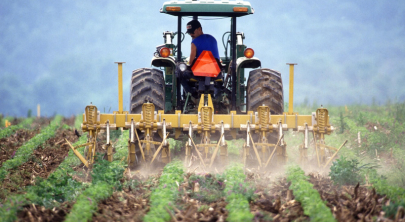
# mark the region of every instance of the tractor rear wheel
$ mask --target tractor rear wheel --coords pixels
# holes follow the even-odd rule
[[[163,74],[164,73],[160,70],[148,68],[142,68],[134,71],[133,70],[131,82],[130,107],[130,114],[137,114],[141,113],[143,103],[148,102],[152,102],[155,106],[155,111],[164,110],[165,106],[165,84]]]
[[[279,115],[283,114],[284,108],[283,91],[283,87],[281,75],[279,72],[271,69],[264,68],[254,70],[249,73],[249,78],[247,84],[247,110],[250,111],[257,112],[257,107],[264,105],[269,107],[272,115]],[[276,144],[278,140],[278,132],[267,133],[267,142],[272,144]],[[266,161],[273,149],[273,147],[262,154],[262,161]],[[277,157],[276,161],[272,161],[272,166],[279,164],[284,157]],[[255,134],[251,136],[255,142],[259,142],[259,135]]]
[[[131,81],[130,108],[130,114],[140,114],[142,110],[142,105],[147,102],[153,103],[155,106],[155,111],[164,110],[165,106],[165,83],[162,70],[147,68],[142,68],[133,71]],[[138,142],[135,142],[136,158],[137,156],[138,161],[142,159]],[[151,138],[153,138],[153,141],[161,142],[162,138],[157,134],[159,133],[154,133]],[[144,140],[146,135],[139,130],[137,130],[138,135],[140,140]],[[151,150],[154,152],[154,149]]]
[[[247,110],[256,112],[258,107],[264,105],[268,106],[272,115],[278,114],[282,114],[284,110],[283,89],[281,74],[277,71],[271,69],[263,68],[254,70],[249,73],[249,78],[247,84]]]

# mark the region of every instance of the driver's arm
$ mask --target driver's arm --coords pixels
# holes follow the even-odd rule
[[[191,65],[193,62],[196,56],[197,49],[195,45],[196,44],[191,43],[191,49],[189,61],[189,65]]]

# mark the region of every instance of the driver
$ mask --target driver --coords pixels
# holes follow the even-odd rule
[[[190,58],[189,63],[192,66],[194,63],[196,58],[198,58],[201,53],[205,50],[207,51],[211,51],[211,52],[216,59],[220,60],[216,39],[211,35],[203,33],[201,25],[199,21],[197,20],[193,20],[187,23],[187,33],[192,37]]]

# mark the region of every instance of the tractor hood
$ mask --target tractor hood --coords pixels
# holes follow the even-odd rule
[[[223,0],[219,1],[209,0],[194,1],[190,0],[182,0],[184,1],[177,0],[172,1],[164,2],[163,6],[160,10],[160,12],[176,16],[206,16],[229,17],[238,17],[247,15],[255,13],[249,2],[245,1],[235,1]]]

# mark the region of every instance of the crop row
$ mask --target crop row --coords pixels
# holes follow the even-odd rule
[[[114,190],[114,188],[121,191],[122,187],[120,181],[123,176],[124,167],[120,165],[118,161],[113,162],[111,163],[106,160],[102,159],[101,155],[94,164],[92,174],[92,181],[91,185],[82,192],[78,197],[70,213],[67,217],[65,221],[69,222],[86,221],[92,220],[93,213],[97,210],[98,202],[111,196]]]
[[[291,182],[290,189],[292,189],[296,200],[300,202],[304,210],[304,214],[309,216],[312,221],[335,221],[334,217],[330,210],[325,204],[322,200],[317,190],[313,189],[313,184],[307,181],[309,179],[301,168],[297,166],[289,166],[287,169],[287,181]]]
[[[250,213],[249,203],[252,199],[254,195],[254,188],[247,183],[246,182],[246,177],[243,171],[243,164],[232,164],[227,168],[225,172],[226,184],[225,189],[227,206],[226,207],[229,213],[227,219],[229,221],[251,221],[253,218],[253,214]]]
[[[183,174],[184,174],[183,163],[180,161],[173,161],[164,167],[163,172],[159,179],[159,184],[157,188],[151,193],[150,200],[151,206],[150,210],[144,218],[144,221],[148,222],[149,221],[157,222],[170,221],[171,217],[169,213],[167,212],[169,204],[174,204],[179,196],[179,189],[178,184],[180,184],[184,181]]]
[[[59,128],[62,120],[62,116],[56,116],[52,122],[46,128],[42,129],[40,133],[36,135],[18,149],[12,159],[10,159],[3,163],[2,167],[0,169],[0,181],[3,181],[7,174],[9,169],[12,169],[19,166],[27,161],[37,147],[42,144],[49,139],[55,136],[56,129]]]
[[[8,127],[1,130],[0,131],[0,139],[7,137],[11,135],[16,131],[19,129],[25,128],[31,125],[33,121],[33,118],[26,118],[20,123],[16,125],[12,125]]]

